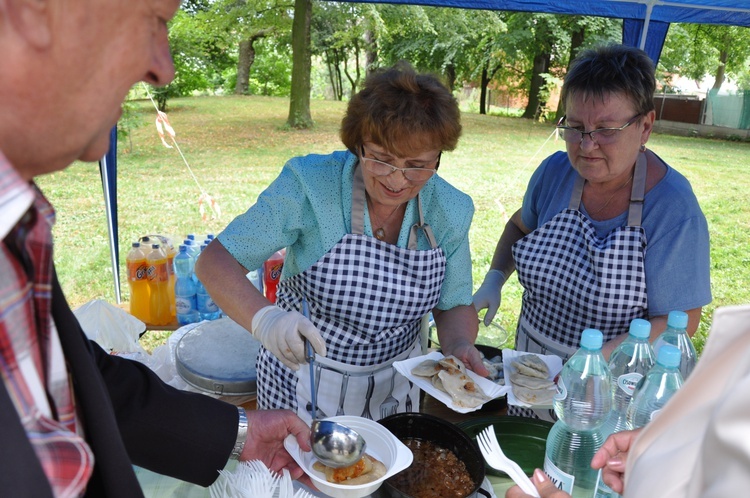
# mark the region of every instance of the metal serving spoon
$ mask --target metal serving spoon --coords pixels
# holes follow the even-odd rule
[[[309,341],[305,338],[306,356],[310,369],[311,395],[311,413],[312,417],[310,442],[313,453],[321,463],[330,467],[339,468],[351,466],[361,459],[366,447],[366,442],[360,434],[345,425],[329,420],[321,420],[317,418],[317,409],[315,371],[314,361],[315,353]],[[302,315],[309,319],[309,310],[307,301],[302,299]]]

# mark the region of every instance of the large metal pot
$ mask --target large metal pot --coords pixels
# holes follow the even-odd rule
[[[409,438],[424,440],[451,451],[464,463],[474,484],[473,489],[466,498],[473,498],[480,495],[488,498],[492,495],[480,488],[485,478],[485,469],[484,460],[478,447],[461,429],[446,421],[431,415],[416,413],[401,413],[386,417],[378,422],[401,440]],[[387,481],[379,490],[379,496],[398,498],[412,498],[394,487]]]

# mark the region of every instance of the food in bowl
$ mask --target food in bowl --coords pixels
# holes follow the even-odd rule
[[[475,484],[465,465],[451,450],[441,447],[433,442],[414,438],[406,438],[401,441],[412,451],[414,458],[411,466],[405,470],[391,477],[387,481],[393,488],[412,498],[463,498],[471,494],[475,488]]]
[[[313,465],[314,470],[324,473],[327,481],[332,483],[348,485],[355,485],[372,483],[385,475],[387,470],[383,463],[369,455],[365,454],[359,461],[350,466],[342,468],[334,468],[317,461]]]
[[[492,399],[466,373],[466,368],[462,361],[454,356],[448,356],[437,361],[428,359],[414,367],[411,372],[413,375],[430,378],[434,387],[447,393],[458,407],[474,408],[482,405]]]

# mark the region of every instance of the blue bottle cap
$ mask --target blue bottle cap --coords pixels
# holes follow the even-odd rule
[[[666,367],[673,368],[679,367],[681,359],[681,351],[675,346],[668,344],[663,344],[659,349],[657,359],[657,363],[658,363]]]
[[[681,311],[671,311],[668,315],[668,326],[674,328],[683,329],[687,328],[688,322],[688,316],[685,312]]]
[[[649,338],[651,329],[651,325],[649,321],[642,319],[638,318],[631,321],[628,334],[638,339],[645,339]]]
[[[179,252],[186,252],[187,250],[187,246],[183,244],[182,244],[180,245],[179,246]]]
[[[596,329],[586,329],[582,331],[581,342],[581,347],[588,349],[601,349],[603,342],[603,336],[602,332]]]

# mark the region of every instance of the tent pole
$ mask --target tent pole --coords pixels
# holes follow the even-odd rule
[[[114,282],[114,287],[117,304],[122,303],[119,274],[119,263],[117,259],[117,249],[116,231],[113,219],[113,208],[111,198],[108,163],[108,158],[106,154],[99,162],[104,197],[106,208],[107,226],[109,239],[111,263]],[[114,136],[113,140],[116,140],[116,136],[113,131]]]
[[[653,11],[653,7],[656,0],[655,0],[648,3],[646,7],[646,16],[644,17],[644,21],[643,30],[641,34],[640,46],[639,47],[640,49],[645,51],[647,38],[651,16]]]

